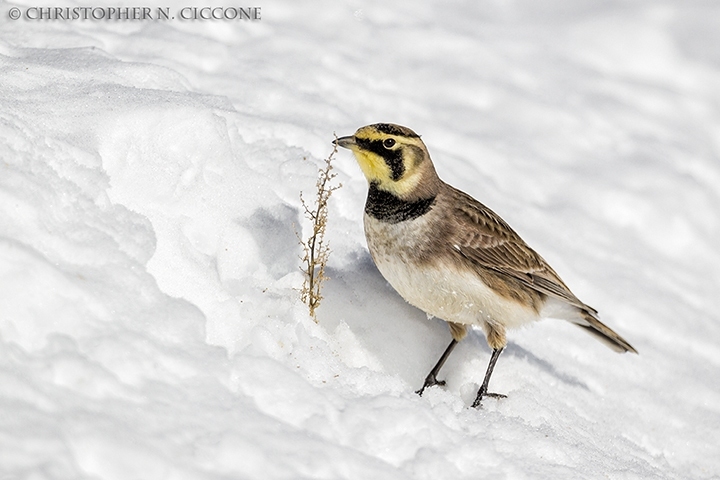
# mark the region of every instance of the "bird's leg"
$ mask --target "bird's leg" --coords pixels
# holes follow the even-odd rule
[[[497,361],[504,348],[494,349],[493,350],[483,382],[472,405],[473,409],[480,406],[483,397],[506,398],[506,395],[494,393],[488,393],[488,384],[494,368]]]
[[[458,342],[453,337],[453,339],[444,352],[436,364],[427,376],[421,389],[415,392],[421,396],[425,389],[428,387],[436,385],[445,385],[445,381],[438,381],[436,377],[440,370],[451,353]]]

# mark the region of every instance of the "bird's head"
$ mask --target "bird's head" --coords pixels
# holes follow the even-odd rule
[[[350,149],[354,154],[362,171],[370,184],[374,184],[378,189],[387,191],[401,198],[432,196],[439,180],[426,147],[418,134],[406,127],[385,123],[379,123],[359,128],[354,135],[341,137],[333,142],[337,145]]]

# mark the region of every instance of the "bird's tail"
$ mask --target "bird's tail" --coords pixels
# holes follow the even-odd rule
[[[600,340],[609,347],[620,353],[628,352],[639,353],[623,338],[613,330],[603,323],[594,315],[589,311],[581,311],[582,319],[573,320],[573,323],[583,328]]]

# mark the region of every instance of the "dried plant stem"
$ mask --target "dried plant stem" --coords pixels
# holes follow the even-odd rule
[[[321,290],[322,284],[326,279],[325,270],[330,252],[329,246],[325,241],[325,234],[327,225],[328,203],[330,197],[335,190],[341,187],[341,183],[335,186],[330,185],[337,174],[333,172],[332,161],[337,150],[336,145],[331,153],[324,161],[325,167],[319,170],[316,185],[315,205],[308,205],[301,192],[300,197],[305,216],[312,224],[312,234],[305,240],[300,239],[304,254],[302,258],[303,265],[301,269],[305,275],[301,296],[302,301],[308,305],[310,314],[317,322],[316,311],[322,299]]]

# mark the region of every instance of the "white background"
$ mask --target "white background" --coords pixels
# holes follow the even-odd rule
[[[718,478],[720,474],[720,253],[720,4],[702,0],[416,2],[354,1],[301,2],[265,0],[259,21],[12,21],[7,12],[39,5],[0,2],[0,479],[436,479]],[[361,223],[366,184],[350,153],[338,152],[334,165],[342,186],[331,199],[328,238],[333,250],[317,325],[297,298],[302,279],[296,230],[307,236],[298,194],[312,198],[316,169],[331,151],[333,138],[374,122],[400,123],[423,135],[441,177],[494,209],[548,260],[581,299],[599,310],[602,319],[634,345],[641,355],[618,355],[576,327],[552,319],[512,333],[491,385],[508,399],[487,399],[479,410],[469,408],[490,355],[481,332],[462,342],[443,371],[447,387],[430,389],[421,399],[414,393],[450,338],[446,325],[405,304],[378,274],[367,253]],[[174,12],[187,5],[167,3]]]

